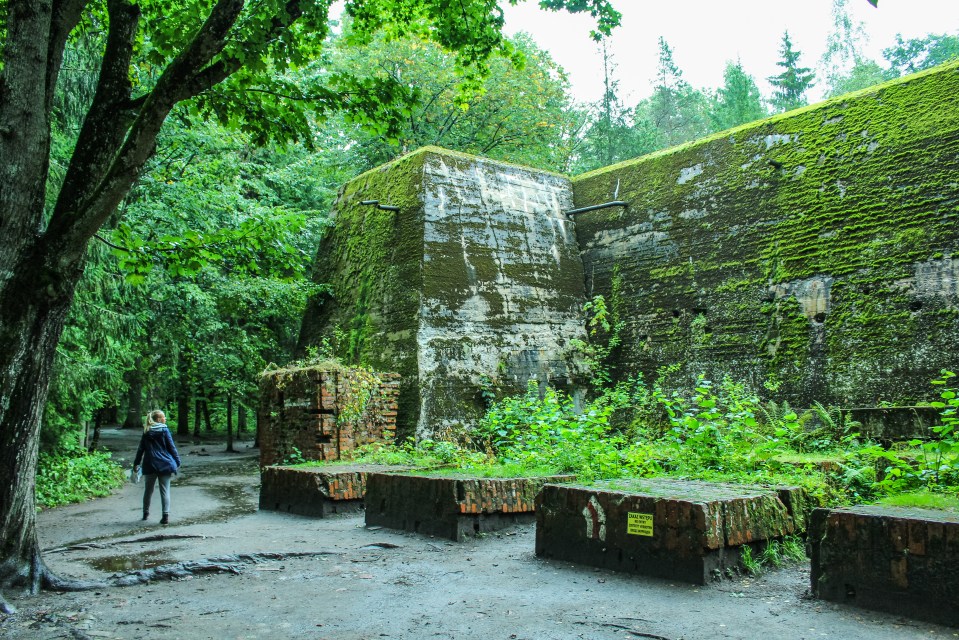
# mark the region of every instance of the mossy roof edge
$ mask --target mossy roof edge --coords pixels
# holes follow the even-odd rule
[[[366,171],[345,183],[343,188],[350,184],[363,179],[370,174],[382,172],[399,163],[412,161],[420,156],[433,155],[502,166],[514,168],[569,180],[569,176],[548,170],[515,163],[492,159],[481,156],[448,149],[433,145],[427,145],[414,150],[390,161]]]
[[[569,178],[574,183],[600,175],[606,172],[621,169],[628,166],[644,163],[653,159],[674,154],[700,145],[704,146],[714,141],[753,129],[759,129],[775,123],[793,118],[799,115],[824,109],[864,96],[878,93],[892,86],[918,81],[928,76],[942,73],[959,72],[959,60],[936,66],[925,70],[852,92],[833,97],[810,105],[747,123],[675,146],[655,151],[648,154],[589,171]]]

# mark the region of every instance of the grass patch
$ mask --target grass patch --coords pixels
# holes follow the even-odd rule
[[[841,463],[844,458],[843,452],[783,452],[773,456],[771,460],[785,464],[796,465],[810,464],[813,465],[819,465],[823,463]]]
[[[886,506],[909,507],[954,511],[959,512],[959,498],[954,494],[950,495],[925,491],[916,491],[887,496],[878,501],[877,505]]]
[[[530,467],[514,463],[496,463],[487,465],[477,465],[469,467],[453,468],[442,468],[428,472],[432,475],[439,475],[458,478],[528,478],[554,476],[560,473],[553,467]],[[416,473],[415,470],[408,473]]]

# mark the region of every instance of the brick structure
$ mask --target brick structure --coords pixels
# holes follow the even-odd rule
[[[395,436],[398,386],[398,375],[391,373],[371,374],[365,370],[332,366],[288,369],[264,372],[260,380],[260,404],[258,412],[261,467],[281,463],[297,449],[304,460],[339,460],[343,455],[359,446],[374,442],[391,442]]]
[[[956,606],[956,595],[959,591],[959,514],[948,511],[898,507],[859,506],[839,509],[816,509],[810,518],[809,537],[812,563],[811,584],[813,593],[821,599],[875,609],[951,626],[959,626],[959,610]]]
[[[561,476],[522,478],[487,478],[375,473],[368,476],[366,500],[366,524],[387,527],[447,538],[459,542],[470,536],[497,530],[516,523],[533,522],[536,496],[543,484],[574,480],[574,476]]]
[[[545,485],[536,502],[536,555],[594,566],[702,584],[740,566],[743,544],[761,548],[768,540],[803,531],[805,527],[806,497],[800,488],[770,488],[663,479],[602,481],[591,485]]]
[[[259,508],[263,510],[273,510],[309,516],[320,517],[336,513],[356,513],[363,509],[368,474],[373,472],[402,471],[407,467],[395,465],[354,465],[332,464],[317,467],[297,468],[274,466],[264,468],[261,474]]]

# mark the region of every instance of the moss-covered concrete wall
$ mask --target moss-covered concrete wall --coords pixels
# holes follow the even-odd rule
[[[344,360],[401,374],[397,435],[434,435],[448,428],[476,421],[492,396],[523,391],[531,378],[577,391],[579,382],[569,365],[579,366],[568,341],[586,338],[581,317],[584,280],[573,223],[561,212],[571,207],[572,195],[568,178],[434,148],[425,148],[345,184],[334,207],[333,223],[319,246],[313,277],[315,283],[329,285],[329,292],[310,300],[301,331],[299,351],[333,337]],[[385,211],[360,203],[366,199],[397,207],[400,211]]]
[[[959,135],[959,66],[952,65],[720,134],[711,138],[580,176],[573,181],[576,207],[618,199],[629,205],[575,216],[589,295],[604,294],[624,326],[623,341],[612,358],[620,375],[641,371],[651,380],[660,366],[681,363],[672,383],[703,373],[716,380],[726,373],[759,389],[779,387],[778,395],[804,404],[814,400],[847,404],[904,401],[928,396],[928,382],[942,368],[959,364]]]
[[[362,175],[342,187],[333,208],[331,223],[319,246],[313,270],[313,281],[329,288],[309,301],[301,327],[298,350],[301,356],[310,347],[320,346],[325,338],[333,344],[339,357],[348,364],[362,364],[379,371],[392,371],[401,375],[396,434],[403,438],[413,432],[419,416],[419,373],[416,348],[423,254],[423,213],[422,180],[424,153],[407,156]],[[361,204],[364,200],[379,200],[381,204],[400,207],[399,213]]]
[[[421,388],[420,426],[423,434],[472,423],[484,414],[489,396],[522,393],[531,378],[574,392],[582,386],[568,365],[574,358],[570,340],[586,340],[581,311],[584,300],[584,278],[573,223],[563,212],[571,207],[572,197],[569,180],[563,176],[438,150],[427,154],[424,164],[424,255],[418,348]]]

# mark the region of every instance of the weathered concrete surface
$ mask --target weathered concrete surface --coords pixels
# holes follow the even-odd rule
[[[663,479],[645,479],[599,482],[589,485],[545,485],[536,502],[536,555],[605,568],[702,584],[719,577],[728,570],[739,570],[742,545],[759,546],[769,540],[804,530],[807,505],[803,491],[798,488],[770,488]]]
[[[328,369],[309,367],[264,372],[260,380],[260,401],[257,413],[262,466],[277,464],[296,453],[305,460],[338,460],[359,446],[377,442],[391,442],[395,439],[398,387],[398,375],[389,373],[372,374],[366,371],[336,367]]]
[[[367,475],[374,472],[404,471],[408,468],[400,465],[373,465],[337,464],[303,468],[295,468],[280,466],[270,466],[262,469],[259,502],[259,509],[278,511],[308,516],[321,517],[336,513],[355,513],[363,510]]]
[[[572,205],[570,182],[563,176],[428,147],[345,184],[335,206],[333,226],[320,244],[313,280],[333,290],[310,301],[300,335],[300,352],[341,330],[339,354],[350,362],[360,362],[402,374],[398,428],[401,435],[430,436],[473,423],[486,409],[489,397],[524,391],[531,378],[579,394],[583,388],[582,356],[570,345],[572,340],[587,340],[582,317],[584,278],[572,221],[562,212]],[[360,203],[371,199],[400,208],[399,212],[383,211]]]
[[[581,307],[585,301],[582,267],[573,222],[562,212],[572,206],[570,182],[562,176],[475,158],[432,153],[424,161],[423,191],[425,200],[423,286],[417,342],[421,385],[420,433],[425,435],[443,428],[472,423],[487,409],[482,394],[484,387],[498,395],[523,392],[531,379],[576,392],[584,382],[575,368],[578,358],[569,341],[586,339]]]
[[[861,425],[859,431],[863,436],[886,443],[905,441],[913,439],[929,439],[937,437],[932,428],[942,424],[938,409],[928,406],[913,406],[909,407],[876,407],[843,409],[841,413],[843,421],[854,421]]]
[[[959,592],[959,513],[915,508],[860,506],[840,509],[816,509],[811,516],[808,537],[812,562],[811,583],[813,594],[823,599],[897,614],[946,625],[959,626],[959,609],[956,605]]]
[[[624,324],[621,345],[612,355],[617,378],[640,372],[650,381],[663,364],[681,363],[682,369],[665,381],[668,386],[686,386],[700,373],[717,381],[727,374],[767,396],[766,382],[777,384],[776,398],[806,407],[814,401],[841,406],[876,406],[881,400],[901,405],[931,398],[930,380],[959,361],[959,202],[959,65],[952,64],[580,176],[572,181],[577,208],[616,199],[628,202],[627,207],[576,214],[576,228],[583,255],[588,297],[603,294]]]
[[[551,476],[528,478],[479,478],[463,476],[373,473],[367,478],[366,511],[366,526],[381,526],[441,537],[460,542],[469,537],[498,530],[508,525],[533,521],[536,494],[545,483],[574,480],[574,476]]]

